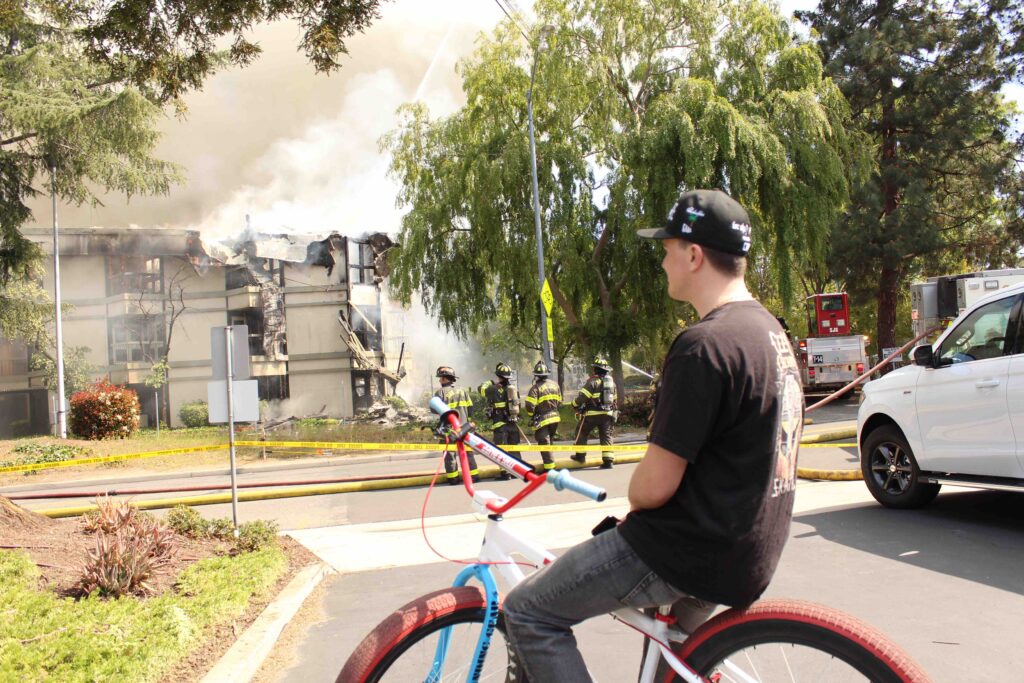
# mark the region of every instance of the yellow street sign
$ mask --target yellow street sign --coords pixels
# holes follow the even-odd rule
[[[547,336],[546,338],[549,343],[553,343],[554,340],[553,335],[553,327],[552,320],[549,316],[547,319]]]
[[[553,295],[547,279],[545,279],[541,293],[541,297],[544,308],[548,316],[550,317],[553,303]]]

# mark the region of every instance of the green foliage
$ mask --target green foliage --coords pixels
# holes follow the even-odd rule
[[[408,409],[408,405],[404,398],[397,395],[385,396],[384,401],[389,405],[399,411],[406,410]]]
[[[232,550],[234,554],[255,552],[271,546],[276,545],[279,528],[275,522],[262,520],[255,520],[239,525],[238,536],[234,540]]]
[[[86,390],[75,393],[70,400],[70,412],[69,427],[74,434],[86,439],[126,438],[130,436],[139,428],[139,402],[135,391],[120,386],[113,385],[103,379],[93,384]]]
[[[961,0],[952,7],[930,0],[898,3],[898,11],[891,0],[825,0],[816,11],[799,14],[818,33],[827,68],[850,103],[857,124],[868,134],[875,167],[865,181],[857,186],[848,212],[833,227],[829,265],[843,279],[858,304],[872,303],[876,309],[876,340],[882,347],[896,346],[897,307],[909,279],[925,274],[946,274],[1016,263],[1024,238],[1024,179],[1019,164],[1024,138],[1012,142],[1014,113],[1001,94],[1002,85],[1017,73],[1024,44],[1008,27],[1020,27],[1019,6],[999,0]]]
[[[208,528],[208,532],[209,536],[217,539],[226,540],[233,538],[234,532],[234,525],[231,519],[227,518],[217,518],[209,521]]]
[[[203,538],[209,536],[209,523],[194,508],[184,505],[177,505],[168,512],[166,519],[167,524],[172,530],[180,535],[192,538]]]
[[[83,346],[69,347],[65,346],[63,357],[64,369],[65,395],[70,396],[78,392],[87,390],[95,367],[85,359],[90,349]],[[48,355],[34,353],[31,359],[31,369],[44,372],[43,385],[52,391],[56,391],[57,383],[57,370],[55,360]]]
[[[54,306],[47,292],[32,279],[13,279],[5,283],[0,279],[0,338],[11,340],[19,340],[34,348],[46,349],[52,346],[48,328],[54,317]],[[39,275],[38,267],[33,267],[30,274]],[[4,243],[0,241],[0,249],[4,249]]]
[[[156,4],[148,0],[58,2],[29,0],[0,3],[0,150],[0,278],[0,284],[15,276],[25,277],[39,254],[38,248],[22,236],[18,229],[32,217],[26,202],[51,183],[49,168],[56,167],[56,192],[64,202],[99,204],[96,189],[128,194],[164,194],[180,178],[177,167],[152,157],[159,137],[155,125],[165,103],[172,103],[183,114],[182,94],[197,88],[220,67],[252,63],[261,49],[246,38],[246,32],[259,22],[294,19],[304,31],[300,44],[318,71],[338,69],[338,58],[346,52],[344,39],[366,28],[377,16],[379,0],[242,0],[226,3],[210,0],[167,0]],[[232,42],[228,49],[217,49],[217,43],[229,37]]]
[[[20,457],[0,462],[0,467],[22,465],[28,465],[67,461],[79,456],[86,456],[90,454],[90,450],[78,446],[63,444],[45,444],[31,442],[17,445],[12,449],[12,453],[16,454]]]
[[[183,404],[179,410],[179,416],[185,426],[189,428],[198,428],[208,426],[208,406],[206,401],[198,400]]]
[[[392,251],[391,293],[403,302],[419,291],[428,311],[463,336],[499,319],[510,337],[537,339],[539,313],[526,100],[534,70],[533,98],[547,277],[554,292],[556,356],[607,352],[621,380],[621,349],[673,334],[680,313],[662,292],[660,245],[637,239],[636,228],[661,224],[681,189],[724,187],[749,210],[754,224],[754,258],[768,261],[783,301],[792,299],[792,267],[824,258],[828,231],[846,202],[851,178],[863,169],[859,135],[848,130],[849,110],[837,88],[823,73],[816,49],[794,37],[783,17],[768,3],[740,0],[710,4],[692,0],[600,2],[596,0],[543,0],[535,5],[539,25],[554,26],[546,52],[534,54],[508,22],[480,42],[476,54],[459,67],[468,104],[448,118],[432,121],[421,104],[405,106],[402,126],[381,141],[392,154],[391,172],[401,184],[399,201],[410,208],[403,219],[400,247]]]
[[[160,680],[174,662],[186,655],[214,626],[234,620],[243,613],[251,599],[265,597],[288,564],[280,548],[268,548],[259,552],[201,560],[190,567],[178,578],[177,589],[165,595],[141,600],[130,596],[119,600],[103,600],[93,597],[74,602],[49,592],[36,590],[38,570],[25,554],[0,551],[0,614],[7,615],[0,622],[0,670],[5,676],[25,680],[46,680],[79,683],[102,680],[147,682]]]
[[[158,389],[165,385],[168,380],[168,371],[169,369],[166,357],[156,362],[151,368],[150,374],[145,377],[143,381],[145,385],[151,388]]]

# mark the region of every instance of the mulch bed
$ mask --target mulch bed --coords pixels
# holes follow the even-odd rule
[[[95,546],[95,535],[85,532],[79,519],[52,519],[17,506],[0,496],[0,550],[24,550],[40,569],[40,589],[53,591],[61,596],[73,596],[87,551]],[[182,661],[164,677],[165,681],[198,681],[256,618],[266,606],[302,568],[319,560],[314,555],[289,537],[281,536],[279,542],[289,560],[289,568],[270,592],[268,599],[251,602],[245,614],[238,619],[214,629],[189,657]],[[150,582],[156,595],[171,589],[182,571],[198,560],[225,553],[228,547],[226,542],[214,539],[191,539],[179,537],[178,549],[165,572]]]

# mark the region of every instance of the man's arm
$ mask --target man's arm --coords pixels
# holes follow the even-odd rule
[[[654,509],[662,506],[677,492],[686,468],[687,460],[653,443],[649,443],[645,455],[631,477],[628,490],[628,498],[631,510]]]

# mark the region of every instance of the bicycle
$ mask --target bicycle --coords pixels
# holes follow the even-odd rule
[[[555,555],[502,527],[502,515],[547,481],[558,490],[570,490],[601,503],[606,492],[559,469],[536,475],[532,468],[474,433],[471,425],[460,425],[457,414],[435,397],[429,404],[455,441],[465,487],[476,509],[488,516],[478,560],[461,571],[452,586],[427,594],[401,607],[373,629],[355,649],[336,680],[340,683],[475,681],[486,680],[527,681],[506,638],[500,607],[500,598],[492,566],[511,587],[526,577],[519,564],[538,568],[555,560]],[[663,659],[662,680],[692,683],[763,683],[776,680],[845,682],[861,679],[881,683],[927,683],[927,675],[905,652],[871,626],[837,610],[808,602],[773,599],[758,602],[745,609],[726,609],[687,634],[673,624],[669,606],[660,607],[654,615],[627,607],[610,615],[646,636],[639,683],[653,683]],[[476,489],[467,474],[466,445],[528,484],[510,499]],[[496,635],[504,639],[504,647],[493,646]],[[513,554],[524,558],[522,563],[512,560]],[[467,585],[475,579],[481,586]]]

